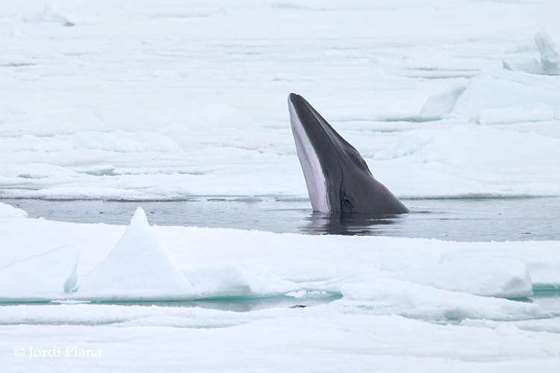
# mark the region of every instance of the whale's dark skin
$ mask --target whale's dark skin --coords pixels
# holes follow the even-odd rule
[[[377,216],[406,213],[408,209],[381,183],[374,178],[366,163],[357,150],[336,132],[329,124],[302,96],[292,93],[288,97],[291,124],[299,159],[303,170],[310,198],[314,211],[330,214],[337,214],[356,213]]]

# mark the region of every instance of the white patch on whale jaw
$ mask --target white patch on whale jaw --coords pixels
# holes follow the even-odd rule
[[[327,194],[326,180],[318,157],[312,145],[292,103],[289,101],[289,107],[291,124],[296,146],[296,150],[304,175],[310,200],[312,207],[315,212],[330,213],[330,207]]]

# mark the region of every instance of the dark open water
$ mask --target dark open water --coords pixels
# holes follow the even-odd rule
[[[1,200],[27,211],[30,217],[42,217],[54,220],[90,223],[128,224],[135,207],[142,206],[154,225],[179,225],[205,227],[218,227],[313,234],[378,235],[430,238],[464,241],[547,240],[560,240],[560,197],[526,198],[479,198],[423,199],[403,200],[412,212],[404,215],[375,218],[357,216],[335,217],[322,216],[311,212],[308,201],[304,199],[294,199],[272,196],[259,197],[237,196],[198,196],[186,201],[146,201],[138,202],[102,201],[54,201],[27,199]]]

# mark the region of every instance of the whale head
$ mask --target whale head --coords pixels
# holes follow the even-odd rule
[[[402,213],[408,212],[407,208],[381,183],[374,178],[366,163],[357,150],[336,132],[329,124],[302,96],[291,93],[288,98],[291,126],[296,146],[296,150],[303,172],[307,187],[310,200],[314,211],[328,214],[343,213],[365,213],[373,215],[382,215]]]

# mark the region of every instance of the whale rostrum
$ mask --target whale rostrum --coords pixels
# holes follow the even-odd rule
[[[336,132],[332,127],[302,96],[291,93],[288,98],[291,126],[295,141],[297,154],[303,171],[311,204],[314,211],[328,214],[345,213],[362,213],[374,215],[382,215],[404,213],[408,212],[406,206],[400,201],[381,183],[374,178],[366,163],[357,150]]]

